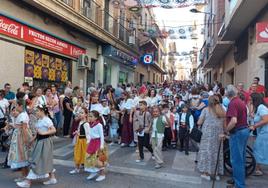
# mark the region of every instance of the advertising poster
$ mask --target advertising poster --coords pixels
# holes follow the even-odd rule
[[[45,67],[42,67],[42,79],[44,80],[48,80],[49,74],[49,69]]]
[[[41,79],[45,81],[47,81],[66,82],[68,79],[68,65],[69,67],[68,61],[45,54],[39,52],[35,52],[29,49],[25,50],[25,71],[24,76],[28,78]]]
[[[26,64],[30,64],[34,65],[34,52],[30,50],[25,50],[25,62]]]
[[[61,71],[60,70],[56,70],[56,81],[61,82],[62,77],[61,76]]]
[[[42,54],[42,67],[44,67],[48,68],[49,66],[49,56],[44,54]]]
[[[34,65],[30,64],[25,64],[25,77],[34,77]]]

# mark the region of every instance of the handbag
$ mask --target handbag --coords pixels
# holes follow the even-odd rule
[[[189,135],[189,137],[195,141],[195,142],[200,143],[202,135],[202,131],[196,127],[194,127]]]

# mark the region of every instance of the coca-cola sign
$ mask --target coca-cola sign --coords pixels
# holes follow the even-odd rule
[[[17,38],[21,38],[20,34],[21,34],[22,25],[15,22],[4,17],[0,16],[0,33],[3,34]]]
[[[30,27],[26,25],[21,24],[13,20],[6,17],[0,15],[0,34],[6,35],[20,40],[29,43],[57,52],[65,55],[77,58],[80,55],[86,53],[86,50],[66,42],[55,37],[37,30]]]

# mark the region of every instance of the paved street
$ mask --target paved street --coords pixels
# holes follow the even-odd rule
[[[135,148],[121,148],[117,145],[111,146],[109,147],[110,157],[110,164],[108,171],[107,179],[100,183],[86,180],[87,173],[82,173],[78,175],[70,175],[68,173],[73,166],[72,157],[72,148],[70,140],[66,139],[57,139],[55,141],[54,160],[57,171],[57,176],[59,181],[58,185],[50,186],[52,188],[72,188],[77,187],[81,188],[85,187],[108,188],[146,188],[150,187],[159,188],[165,187],[166,188],[174,188],[172,187],[181,188],[207,188],[211,187],[212,183],[201,179],[198,172],[195,171],[195,165],[194,163],[195,153],[191,153],[187,156],[177,150],[166,151],[164,152],[165,160],[165,167],[158,170],[153,169],[154,163],[148,152],[145,152],[145,162],[137,164],[135,161],[136,157]],[[14,188],[15,184],[12,180],[17,176],[17,172],[13,172],[9,169],[0,169],[0,188]],[[264,177],[252,177],[248,178],[247,184],[249,188],[264,188],[268,187],[268,180]],[[224,177],[220,182],[216,182],[216,188],[222,188],[226,187],[225,182],[228,177]],[[33,187],[39,188],[44,187],[40,182],[35,182]],[[3,160],[5,153],[0,153],[1,160]],[[268,173],[268,169],[266,167],[266,173]]]

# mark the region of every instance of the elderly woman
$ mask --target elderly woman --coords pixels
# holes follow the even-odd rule
[[[63,131],[63,136],[66,136],[67,138],[69,131],[71,122],[73,114],[73,109],[74,111],[73,106],[72,100],[71,98],[73,90],[67,87],[65,90],[65,96],[63,100],[63,114],[64,118]]]
[[[208,107],[203,110],[197,123],[200,127],[202,124],[202,131],[203,133],[200,145],[198,156],[198,162],[197,169],[202,173],[201,178],[205,179],[210,180],[211,176],[213,173],[216,165],[217,157],[217,151],[220,143],[219,136],[221,134],[223,134],[223,125],[225,114],[225,112],[221,105],[218,96],[210,96],[208,102]],[[223,175],[223,152],[221,147],[221,153],[220,157],[217,175]],[[216,176],[216,179],[219,179],[219,176]]]
[[[256,93],[252,93],[251,96],[252,102],[254,109],[255,114],[254,117],[254,125],[249,128],[253,130],[257,129],[257,135],[256,140],[254,146],[254,155],[256,159],[257,163],[255,175],[260,176],[264,175],[260,166],[261,164],[268,165],[268,144],[267,140],[268,136],[268,109],[267,104],[264,103],[262,94]]]

